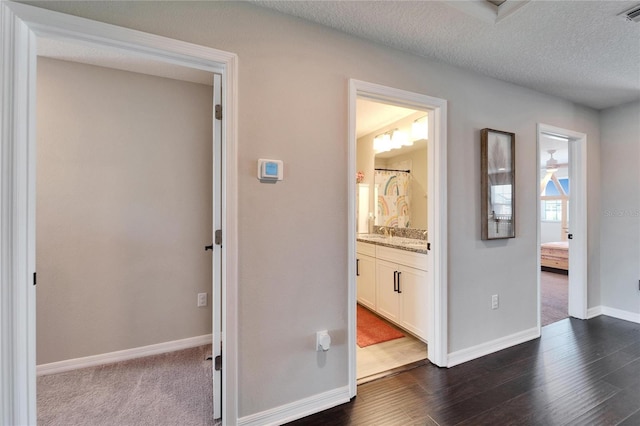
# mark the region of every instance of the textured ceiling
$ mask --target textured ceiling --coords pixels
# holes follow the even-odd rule
[[[600,109],[622,104],[640,99],[640,23],[629,22],[616,15],[638,4],[640,0],[628,1],[531,1],[496,22],[490,22],[469,12],[477,6],[496,7],[485,2],[471,1],[270,1],[254,0],[256,4],[334,28],[338,30],[432,59],[475,71],[498,79],[564,98],[577,103]],[[512,7],[514,0],[509,0],[499,8]]]

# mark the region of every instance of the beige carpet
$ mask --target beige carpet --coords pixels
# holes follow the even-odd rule
[[[72,426],[87,425],[116,425],[120,426],[135,425],[215,425],[212,416],[212,363],[204,358],[212,352],[209,345],[190,349],[133,360],[52,375],[37,377],[38,425]]]
[[[561,320],[568,317],[568,276],[562,274],[544,271],[541,271],[541,325],[544,326]]]

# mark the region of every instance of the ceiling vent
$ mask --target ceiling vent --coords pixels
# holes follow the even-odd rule
[[[623,12],[618,15],[624,18],[628,21],[636,22],[636,23],[640,22],[640,5],[637,5],[632,8]]]

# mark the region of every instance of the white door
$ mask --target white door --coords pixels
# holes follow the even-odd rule
[[[213,109],[214,113],[213,122],[213,171],[212,175],[213,183],[213,234],[213,247],[212,276],[213,280],[212,297],[212,323],[213,387],[213,404],[214,418],[219,419],[222,415],[222,373],[221,368],[222,364],[223,344],[221,333],[222,327],[221,281],[222,277],[221,269],[222,265],[222,222],[221,218],[222,208],[222,187],[221,183],[222,177],[222,121],[220,117],[222,105],[221,75],[214,73],[213,96]],[[220,236],[216,235],[216,230],[220,230]]]
[[[586,158],[586,135],[581,138],[572,138],[568,141],[569,147],[569,179],[570,183],[569,202],[569,232],[568,237],[569,245],[568,314],[573,317],[581,319],[587,319],[587,225]]]

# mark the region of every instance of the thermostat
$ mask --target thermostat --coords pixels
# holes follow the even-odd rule
[[[283,162],[280,160],[258,159],[258,165],[257,176],[260,181],[269,182],[274,182],[279,181],[283,179]]]

